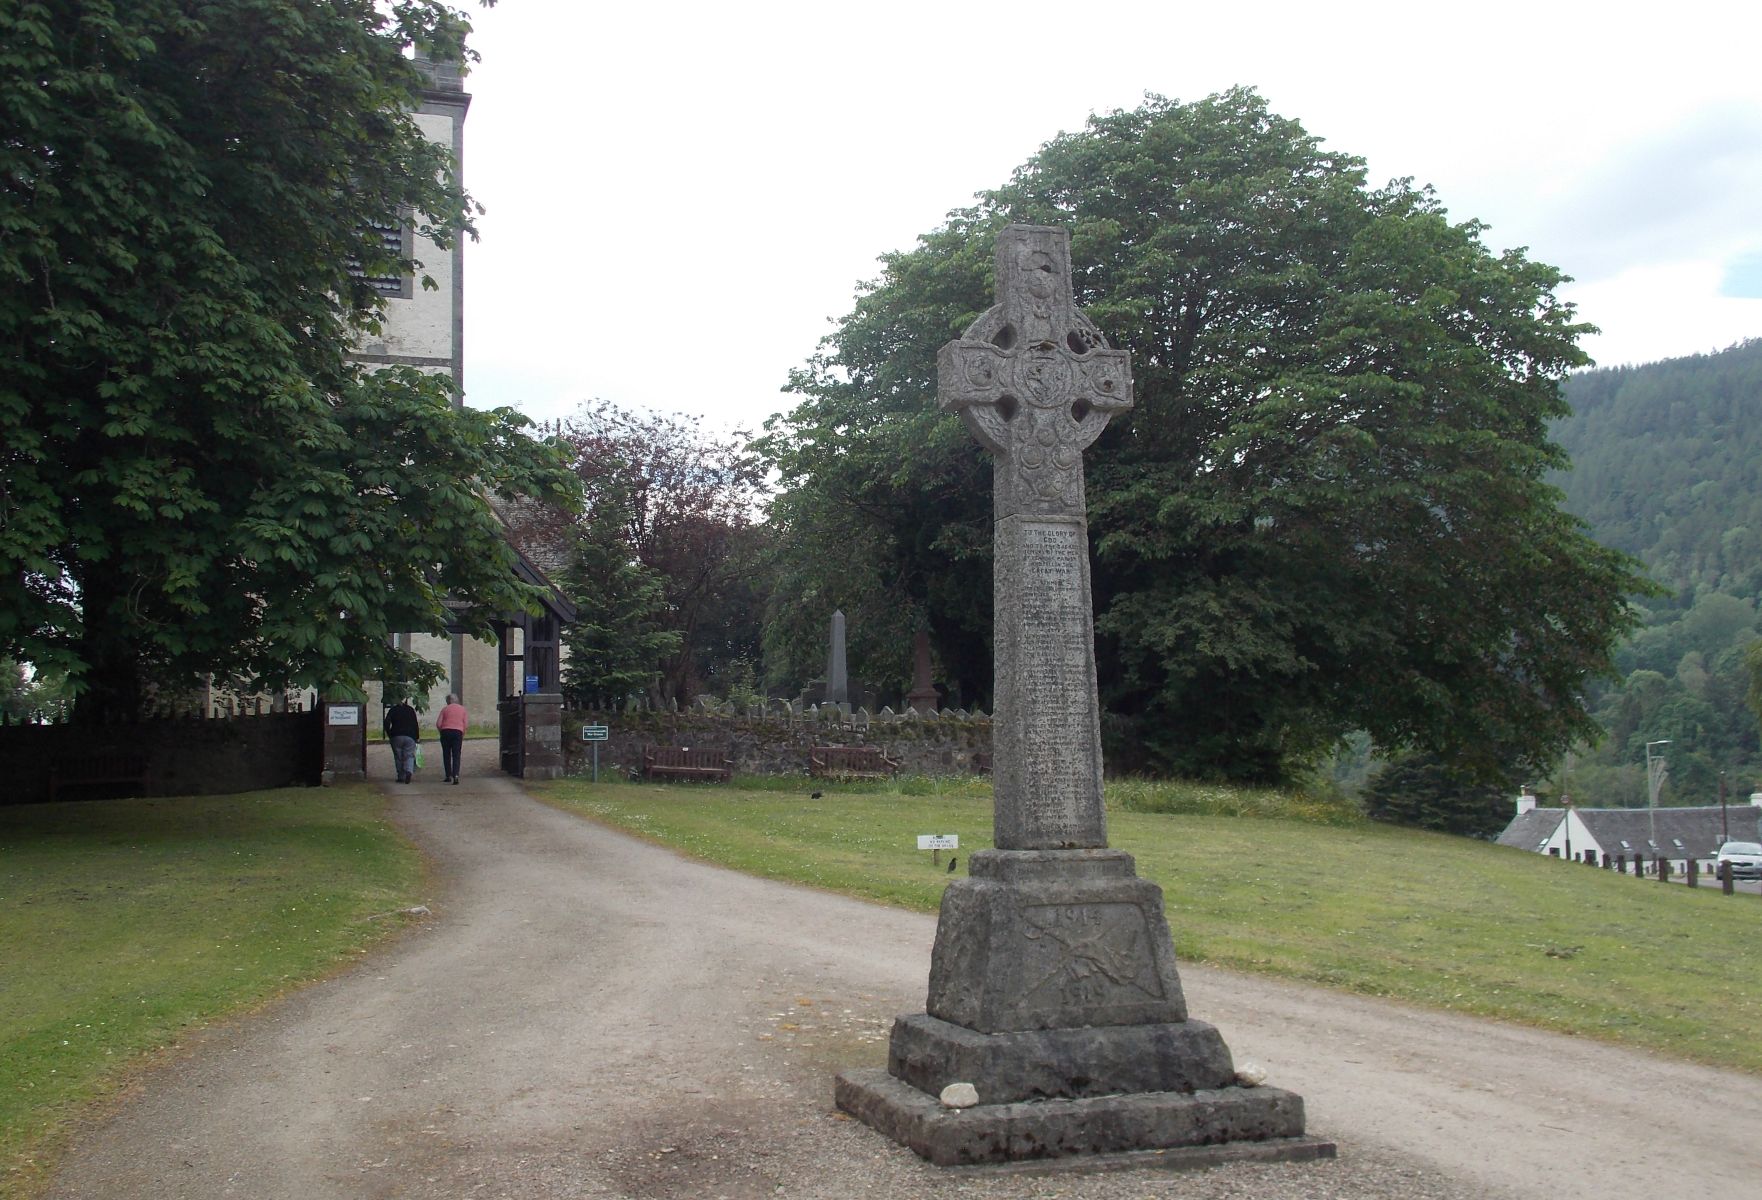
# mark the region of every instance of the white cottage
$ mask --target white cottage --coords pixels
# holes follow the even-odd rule
[[[1719,806],[1637,808],[1541,807],[1534,795],[1528,793],[1518,796],[1516,817],[1497,839],[1498,844],[1580,862],[1590,853],[1593,863],[1624,861],[1629,869],[1639,855],[1649,864],[1661,858],[1669,860],[1673,874],[1685,873],[1689,861],[1696,861],[1700,870],[1711,872],[1720,845],[1726,840],[1762,841],[1762,792],[1752,793],[1748,802]]]

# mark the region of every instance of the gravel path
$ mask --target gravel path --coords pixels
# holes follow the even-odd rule
[[[1438,1198],[1642,1196],[1691,1182],[1716,1194],[1749,1195],[1762,1173],[1762,1081],[1565,1038],[1195,967],[1182,969],[1192,1011],[1219,1026],[1239,1060],[1256,1059],[1307,1101],[1311,1132],[1339,1142],[1337,1162],[1174,1174],[1152,1170],[1035,1174],[937,1170],[831,1109],[831,1076],[838,1067],[882,1063],[892,1016],[922,1009],[934,920],[704,866],[542,806],[492,771],[493,742],[472,742],[463,786],[442,786],[435,771],[396,793],[395,819],[436,860],[432,915],[389,949],[250,1018],[203,1032],[146,1081],[136,1098],[84,1134],[52,1184],[51,1197],[294,1200],[468,1197],[814,1198],[929,1197]]]

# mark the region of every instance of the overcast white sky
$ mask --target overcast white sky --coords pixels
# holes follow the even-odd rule
[[[501,0],[495,9],[470,8],[482,61],[467,80],[466,183],[488,210],[467,253],[465,357],[469,403],[514,406],[537,420],[566,416],[591,397],[752,427],[793,402],[779,390],[890,250],[902,249],[1089,113],[1136,106],[1148,90],[1186,102],[1243,83],[1334,149],[1367,158],[1372,185],[1400,175],[1433,185],[1454,219],[1480,218],[1494,249],[1523,246],[1577,279],[1563,291],[1602,332],[1586,346],[1602,366],[1717,350],[1762,332],[1762,10],[1754,0],[1643,6],[1579,3],[1263,2],[1223,7],[1170,0],[980,3],[591,3],[584,0]]]

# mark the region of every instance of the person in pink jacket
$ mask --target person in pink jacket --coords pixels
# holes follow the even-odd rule
[[[444,705],[436,719],[436,727],[439,732],[445,781],[456,785],[459,781],[462,743],[468,720],[467,711],[454,694],[448,694]]]

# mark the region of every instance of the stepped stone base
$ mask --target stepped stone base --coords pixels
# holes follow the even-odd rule
[[[1332,1142],[1304,1137],[1303,1101],[1297,1095],[1275,1088],[1220,1088],[1187,1093],[1157,1092],[984,1105],[963,1110],[944,1108],[936,1099],[878,1069],[842,1072],[835,1081],[836,1106],[939,1166],[955,1166],[1156,1151],[1159,1165],[1200,1167],[1248,1158],[1258,1161],[1303,1161],[1335,1157]]]
[[[1214,1026],[1187,1017],[1159,888],[1136,876],[1130,855],[1102,847],[1092,849],[976,852],[970,859],[971,876],[945,889],[933,955],[926,1012],[900,1017],[893,1026],[887,1070],[847,1072],[836,1080],[837,1106],[939,1165],[1036,1162],[1154,1153],[1163,1164],[1207,1165],[1240,1159],[1291,1161],[1333,1156],[1333,1144],[1305,1137],[1302,1098],[1280,1089],[1239,1087],[1229,1050]],[[940,1105],[941,1090],[953,1083],[972,1084],[980,1103],[960,1111]]]

